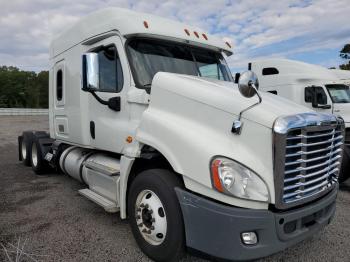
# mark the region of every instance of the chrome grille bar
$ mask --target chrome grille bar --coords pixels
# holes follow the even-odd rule
[[[339,147],[343,145],[343,142],[339,142],[335,145],[331,145],[326,148],[312,151],[306,152],[308,151],[299,151],[296,153],[291,154],[287,154],[286,157],[289,157],[301,155],[308,155],[312,154],[319,153],[326,151],[328,151],[334,148],[335,147]]]
[[[337,168],[336,168],[331,171],[326,173],[320,177],[317,178],[313,180],[311,180],[307,182],[299,182],[290,186],[283,187],[285,191],[290,190],[296,188],[300,188],[298,187],[310,185],[319,181],[321,181],[328,177],[329,175],[334,173],[340,170]]]
[[[309,160],[299,159],[293,162],[288,162],[284,165],[288,166],[302,163],[304,163],[302,162],[307,163],[320,160],[328,158],[335,154],[341,153],[343,151],[339,148],[323,156],[310,159]]]
[[[301,139],[304,138],[318,138],[328,136],[330,136],[334,134],[341,134],[341,131],[332,131],[332,132],[324,134],[314,135],[301,135],[292,137],[288,137],[287,140]]]
[[[302,179],[310,178],[317,175],[324,173],[322,172],[327,172],[331,170],[335,167],[341,163],[339,162],[337,162],[332,165],[328,167],[327,167],[322,170],[312,173],[305,175],[300,174],[296,176],[291,178],[286,178],[285,181],[284,179],[285,183]]]
[[[342,157],[339,154],[334,157],[320,164],[315,165],[307,167],[298,167],[292,170],[287,171],[285,172],[286,176],[288,174],[299,172],[306,171],[318,168],[324,166],[328,165],[334,161],[339,159]]]
[[[303,147],[307,147],[321,145],[331,143],[335,141],[337,141],[343,139],[343,136],[337,136],[339,137],[332,138],[328,140],[314,143],[299,143],[295,145],[291,145],[286,147],[287,149],[294,148]]]

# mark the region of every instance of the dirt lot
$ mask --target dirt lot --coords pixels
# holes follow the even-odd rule
[[[85,186],[64,175],[50,174],[42,176],[38,176],[18,161],[17,142],[17,136],[24,130],[48,130],[48,118],[44,116],[2,117],[0,119],[0,261],[15,261],[17,249],[22,251],[21,261],[149,261],[138,248],[133,238],[127,221],[123,221],[115,214],[108,214],[101,208],[78,194],[78,190]],[[331,225],[311,239],[283,252],[260,261],[350,261],[350,182],[342,186],[338,199],[336,216]],[[188,255],[183,261],[204,261],[199,258]]]

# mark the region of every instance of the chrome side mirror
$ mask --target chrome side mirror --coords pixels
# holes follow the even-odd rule
[[[243,124],[241,121],[242,114],[252,108],[256,106],[262,102],[262,99],[258,91],[259,85],[259,83],[257,75],[252,71],[246,71],[240,75],[238,82],[238,87],[240,92],[244,97],[249,98],[254,97],[252,96],[257,95],[259,99],[260,100],[256,103],[243,110],[239,113],[238,120],[234,120],[232,127],[231,132],[237,135],[240,135],[242,130]]]
[[[254,95],[258,93],[259,83],[257,75],[254,72],[250,71],[246,71],[240,75],[238,83],[238,87],[240,92],[244,97],[249,98],[253,97]]]
[[[85,91],[98,91],[99,89],[99,67],[98,54],[96,53],[86,53],[82,55],[82,90]]]

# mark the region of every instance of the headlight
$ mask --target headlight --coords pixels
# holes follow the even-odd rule
[[[222,157],[217,157],[212,160],[211,165],[211,175],[213,187],[220,192],[242,198],[259,201],[267,202],[269,198],[269,195],[267,187],[262,179],[256,174],[252,171],[241,164],[229,159]]]

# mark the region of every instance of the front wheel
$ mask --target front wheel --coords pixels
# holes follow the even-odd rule
[[[129,220],[133,234],[139,246],[144,253],[155,261],[176,261],[180,259],[184,252],[185,244],[184,225],[181,210],[175,191],[175,187],[183,187],[180,179],[173,173],[167,170],[157,169],[153,169],[144,171],[137,176],[130,187],[128,198],[128,206]]]

